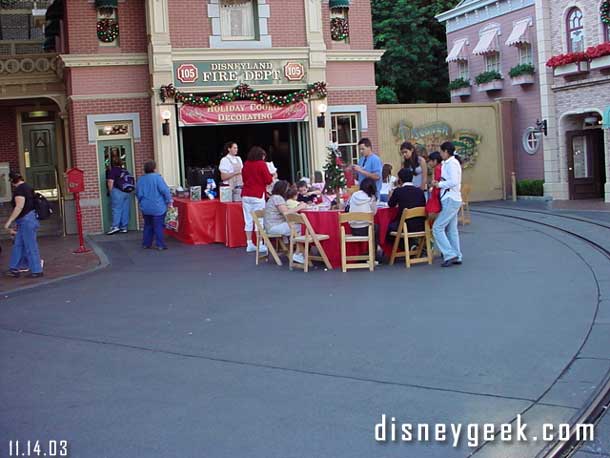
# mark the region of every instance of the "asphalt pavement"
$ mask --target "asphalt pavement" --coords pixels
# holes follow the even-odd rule
[[[110,267],[83,277],[4,297],[0,302],[0,443],[6,456],[8,440],[68,440],[71,457],[315,458],[432,457],[530,457],[545,445],[533,437],[542,422],[565,423],[578,412],[610,369],[610,271],[607,259],[581,241],[548,228],[495,216],[477,214],[462,233],[464,265],[447,269],[437,266],[380,266],[375,272],[316,269],[308,274],[269,264],[256,267],[252,255],[220,246],[187,246],[171,241],[167,252],[143,250],[135,237],[103,239],[99,244],[110,260]],[[456,448],[447,440],[401,441],[401,424],[454,424],[513,423],[519,414],[530,427],[529,441],[469,445],[465,430]],[[378,441],[384,428],[378,425],[386,414],[385,442]],[[397,440],[392,441],[392,424],[398,425]]]

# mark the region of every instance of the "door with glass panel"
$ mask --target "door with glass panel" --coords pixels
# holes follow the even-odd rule
[[[603,197],[604,182],[606,181],[605,170],[603,132],[600,128],[590,130],[567,132],[568,159],[568,177],[569,183],[570,199],[594,199]]]

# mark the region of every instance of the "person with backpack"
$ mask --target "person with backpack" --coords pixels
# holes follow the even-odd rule
[[[112,220],[111,228],[106,235],[111,235],[119,232],[124,233],[128,233],[128,228],[130,216],[131,198],[131,193],[135,189],[134,178],[123,165],[119,156],[112,156],[111,168],[107,170],[106,175],[107,188],[111,198]]]
[[[9,270],[6,274],[12,277],[19,277],[25,260],[30,271],[29,277],[36,278],[43,276],[42,262],[40,256],[37,240],[37,231],[40,225],[36,213],[35,191],[26,183],[20,173],[12,172],[9,175],[13,190],[12,204],[14,209],[3,227],[14,237],[14,241],[9,263]],[[14,222],[17,228],[11,227]]]

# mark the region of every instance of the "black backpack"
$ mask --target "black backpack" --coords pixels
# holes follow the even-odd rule
[[[53,214],[53,210],[49,202],[41,193],[35,192],[34,197],[34,208],[38,220],[44,220],[49,218]]]
[[[118,188],[124,192],[129,193],[135,190],[135,180],[128,170],[123,169],[118,180]]]

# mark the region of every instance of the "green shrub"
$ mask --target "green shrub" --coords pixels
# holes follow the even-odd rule
[[[533,75],[535,72],[535,67],[531,64],[520,64],[510,69],[509,74],[510,77],[513,78],[523,75]]]
[[[394,89],[390,87],[386,86],[378,87],[377,94],[377,104],[394,104],[399,103],[398,97]]]
[[[543,188],[544,180],[517,180],[517,195],[526,196],[543,196],[544,192]]]
[[[502,80],[503,78],[501,74],[499,72],[495,71],[487,71],[489,72],[484,72],[476,76],[475,80],[477,85],[479,85],[491,82],[495,80]]]
[[[449,83],[448,88],[450,91],[466,87],[470,87],[471,85],[470,81],[460,77],[455,79]]]

